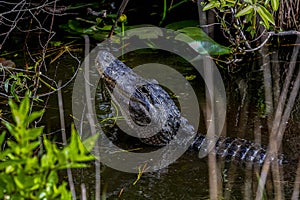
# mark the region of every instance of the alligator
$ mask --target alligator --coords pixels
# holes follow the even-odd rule
[[[167,92],[155,81],[145,80],[122,62],[116,58],[110,53],[106,51],[99,51],[96,61],[96,68],[107,87],[113,100],[122,108],[121,110],[128,125],[133,128],[142,127],[138,131],[141,142],[147,145],[158,146],[166,146],[171,140],[175,138],[180,126],[184,125],[186,133],[194,133],[194,127],[188,123],[188,120],[182,116],[177,106]],[[261,165],[266,160],[266,148],[253,142],[241,138],[221,137],[216,140],[215,147],[215,152],[218,156],[226,158],[226,160],[235,160],[243,162],[250,162]],[[204,134],[196,134],[191,144],[190,148],[198,151],[207,140]],[[148,137],[149,129],[142,128],[150,124],[162,127],[153,131],[157,134]],[[280,164],[287,162],[281,153],[277,158],[272,158],[273,162],[275,160]]]

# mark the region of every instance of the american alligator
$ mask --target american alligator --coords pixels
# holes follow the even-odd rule
[[[182,117],[179,110],[167,92],[154,81],[147,81],[132,71],[133,70],[117,59],[110,53],[106,51],[100,51],[96,59],[96,65],[97,69],[107,86],[111,94],[113,100],[122,108],[121,110],[129,126],[138,129],[139,137],[142,142],[148,145],[163,146],[167,144],[175,137],[180,126],[183,124],[186,132],[194,132],[193,126],[189,124],[186,118]],[[244,139],[225,137],[217,139],[215,146],[215,151],[217,155],[232,160],[251,162],[259,164],[263,163],[266,157],[266,149],[259,145]],[[194,139],[191,146],[191,149],[199,150],[206,140],[204,135],[198,134]],[[162,127],[152,131],[158,133],[149,137],[148,138],[149,129],[143,128],[150,123],[155,126]],[[276,159],[280,164],[285,162],[282,154]],[[130,96],[127,94],[133,94]]]

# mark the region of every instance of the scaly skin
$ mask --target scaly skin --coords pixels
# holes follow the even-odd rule
[[[108,52],[104,51],[99,51],[96,61],[96,67],[109,89],[113,100],[119,105],[128,125],[133,128],[139,127],[140,140],[145,144],[159,146],[163,146],[170,142],[175,137],[180,125],[184,125],[186,132],[194,133],[194,129],[185,118],[181,116],[180,112],[166,91],[153,81],[149,81],[144,79],[135,73],[128,67]],[[226,137],[227,138],[220,138],[216,141],[215,150],[216,154],[227,159],[232,160],[251,162],[259,164],[263,163],[266,157],[266,150],[259,145],[243,139]],[[194,140],[191,146],[192,149],[199,150],[204,143],[206,139],[204,135],[198,135]],[[154,136],[146,137],[149,133],[149,129],[142,128],[151,123],[153,127],[153,132],[158,132]],[[280,164],[284,162],[283,156],[281,155],[276,159]]]

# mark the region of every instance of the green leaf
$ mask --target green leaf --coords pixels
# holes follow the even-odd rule
[[[33,151],[37,149],[40,145],[40,141],[32,141],[34,142],[30,142],[27,146],[27,149],[26,150],[30,151],[27,153],[31,153],[31,151]]]
[[[20,124],[22,119],[19,117],[21,117],[18,111],[18,107],[16,103],[11,99],[9,99],[9,104],[12,114],[12,116],[14,120],[17,124]],[[10,132],[10,129],[9,132],[11,133],[13,132]]]
[[[183,42],[187,43],[196,51],[200,54],[207,54],[207,53],[211,55],[221,55],[230,54],[231,52],[230,48],[224,46],[219,44],[216,42],[211,38],[203,31],[199,28],[195,27],[188,27],[178,30],[178,32],[184,33],[182,34],[178,34],[175,38],[175,40],[183,41]]]
[[[47,154],[44,154],[41,159],[41,169],[42,167],[41,171],[43,171],[43,169],[46,169],[47,170],[55,167],[56,157],[55,157],[51,155],[50,156],[48,151]]]
[[[236,0],[226,0],[226,1],[221,3],[223,8],[228,7],[232,7],[236,4]],[[237,5],[240,5],[240,3],[237,3]]]
[[[24,169],[27,173],[36,173],[36,170],[39,169],[40,165],[39,167],[39,161],[37,157],[35,155],[34,157],[28,158],[27,159]],[[39,146],[39,143],[40,142],[36,141],[38,144]]]
[[[2,147],[2,145],[5,139],[6,133],[5,134],[4,130],[0,136],[0,147]]]
[[[271,14],[265,7],[261,6],[259,6],[257,10],[258,13],[261,18],[263,19],[265,27],[267,28],[265,29],[269,29],[269,22],[274,25],[275,25],[275,22],[272,15]]]
[[[10,79],[7,79],[4,84],[4,88],[7,93],[8,93],[8,91],[9,83]]]
[[[81,33],[79,34],[83,33],[84,30],[81,26],[80,28],[80,23],[76,20],[69,20],[68,23],[68,28],[71,30],[68,32],[78,33],[76,34]]]
[[[195,80],[194,79],[198,76],[194,75],[189,75],[191,76],[185,76],[185,79],[189,81]]]
[[[27,117],[29,110],[29,98],[27,94],[26,94],[25,98],[21,101],[19,108],[20,115],[21,114],[23,114],[24,117]]]
[[[277,11],[279,7],[279,0],[271,0],[271,5],[273,9],[273,11]]]
[[[178,32],[182,33],[186,36],[190,37],[190,39],[194,39],[192,40],[184,40],[187,38],[180,38],[182,37],[181,34],[177,35],[175,38],[175,40],[178,40],[187,42],[191,42],[194,40],[196,40],[203,41],[207,41],[214,42],[214,40],[209,37],[203,30],[197,27],[186,27],[182,29],[177,30],[179,31]]]
[[[81,33],[86,34],[92,34],[97,31],[97,27],[98,26],[94,25],[88,28],[83,29],[83,32]]]
[[[45,148],[45,149],[47,153],[46,155],[53,155],[54,150],[53,152],[53,146],[50,141],[46,138],[46,136],[43,137],[43,141]]]
[[[39,127],[35,128],[29,129],[26,130],[25,139],[28,140],[34,140],[38,138],[38,136],[40,136],[41,135],[43,131],[43,127]]]
[[[37,176],[35,175],[30,176],[25,173],[25,171],[23,171],[21,172],[16,176],[14,176],[14,180],[17,186],[21,189],[28,189],[36,187],[34,182],[33,179],[34,181],[34,176]]]
[[[63,170],[61,169],[74,168],[84,168],[88,167],[88,164],[82,163],[74,162],[72,163],[71,163],[59,166],[58,169]],[[86,159],[82,160],[84,159],[79,159],[81,162],[81,160],[86,161],[91,161],[91,159],[89,160],[84,160]]]
[[[265,0],[264,5],[267,6],[270,0]]]
[[[169,24],[165,26],[165,28],[175,30],[181,29],[187,27],[195,27],[199,25],[199,21],[197,20],[182,20],[184,21],[180,21]]]
[[[92,136],[83,141],[83,144],[87,151],[90,152],[94,147],[97,140],[99,136],[99,134],[96,134]]]
[[[233,4],[237,3],[236,2],[236,0],[226,0],[226,2]],[[246,3],[246,0],[245,1]]]
[[[66,189],[67,184],[64,182],[58,187],[58,188],[56,192],[56,193],[61,195],[61,199],[71,199],[72,197],[72,195],[70,191]]]
[[[26,124],[27,122],[28,124],[32,122],[36,119],[40,117],[44,112],[44,110],[39,110],[41,111],[36,111],[30,114],[26,120]]]
[[[7,170],[10,171],[10,170],[14,171],[14,166],[20,165],[24,163],[26,161],[22,160],[7,160],[4,162],[0,162],[0,168],[1,170],[4,169],[7,171]],[[7,168],[10,167],[10,169]]]
[[[11,175],[5,173],[1,173],[0,175],[1,185],[3,185],[6,190],[7,193],[10,193],[15,190],[15,185],[13,179]]]
[[[48,183],[52,184],[53,185],[57,184],[58,180],[59,180],[58,177],[57,173],[55,171],[51,171],[48,177]]]
[[[20,152],[20,148],[21,148],[19,144],[16,142],[12,140],[7,140],[7,144],[10,149],[14,151],[11,151],[15,154],[19,154]],[[7,156],[10,158],[13,156],[9,155]]]
[[[216,1],[212,1],[210,2],[204,6],[203,11],[207,11],[208,10],[216,7],[220,7],[220,2]]]
[[[76,147],[78,147],[78,143],[80,139],[79,140],[79,135],[77,133],[74,129],[74,126],[72,125],[71,137],[70,144],[67,146],[72,150],[70,151],[76,150],[76,154],[79,149]]]
[[[252,12],[253,10],[253,6],[251,5],[249,5],[243,9],[236,14],[236,17],[240,17],[248,14]]]
[[[97,27],[97,30],[106,31],[110,31],[112,27],[112,25],[106,25],[102,27]],[[94,30],[94,32],[95,32],[95,31]]]
[[[17,137],[15,131],[15,126],[12,124],[8,122],[4,122],[4,124],[10,134],[16,137]]]
[[[14,151],[9,148],[5,148],[7,149],[0,151],[0,159],[3,163],[4,162],[8,159],[8,155],[12,153],[10,152]]]

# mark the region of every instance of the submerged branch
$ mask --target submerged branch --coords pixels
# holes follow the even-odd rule
[[[65,123],[64,114],[63,101],[62,97],[61,90],[58,90],[58,100],[59,108],[60,122],[61,126],[62,136],[63,145],[66,146],[67,146],[67,139],[65,131]],[[72,173],[71,168],[67,168],[68,179],[70,190],[72,193],[72,199],[75,200],[76,200],[76,195],[74,183]],[[61,81],[59,81],[58,86],[61,86]]]
[[[277,108],[273,122],[272,130],[270,136],[270,144],[267,156],[270,159],[266,159],[267,162],[264,163],[259,181],[259,184],[256,195],[256,199],[258,200],[262,198],[263,194],[264,187],[266,183],[267,176],[271,163],[270,161],[272,157],[276,156],[286,127],[286,123],[288,120],[292,109],[294,105],[294,102],[299,90],[300,84],[300,71],[299,71],[292,90],[290,97],[288,98],[288,93],[290,84],[293,76],[297,57],[299,52],[299,46],[295,46],[293,52],[289,67],[288,74],[286,77],[284,84],[283,89],[281,93]],[[300,44],[300,34],[298,34],[296,44]]]

